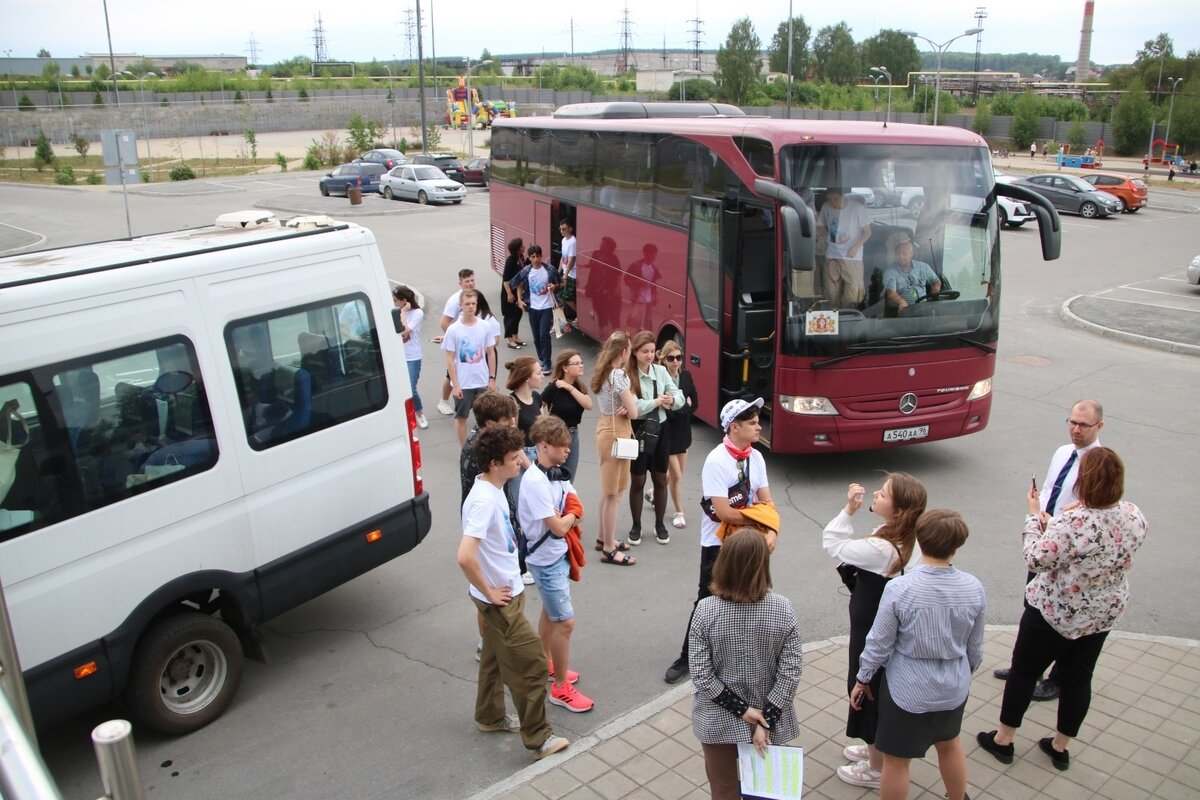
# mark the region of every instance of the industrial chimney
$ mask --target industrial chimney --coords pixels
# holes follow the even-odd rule
[[[1090,76],[1090,56],[1094,11],[1094,0],[1086,0],[1078,54],[1075,70],[1075,83],[1079,85],[1087,81]]]

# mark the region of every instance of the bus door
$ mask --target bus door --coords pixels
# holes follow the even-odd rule
[[[748,203],[738,203],[726,210],[725,239],[728,248],[729,282],[731,289],[732,335],[724,339],[723,356],[723,402],[734,397],[761,397],[766,401],[762,437],[765,443],[769,444],[777,329],[777,249],[774,209],[768,206]]]
[[[543,259],[549,264],[552,244],[551,240],[554,230],[552,204],[547,200],[534,200],[533,241],[527,243],[526,248],[535,243],[543,248]]]
[[[692,374],[700,399],[697,416],[715,427],[719,427],[719,412],[724,400],[723,364],[721,342],[724,273],[721,267],[723,244],[722,225],[725,215],[720,201],[709,198],[692,197],[690,201],[688,255],[688,277],[685,302],[684,349],[687,367]]]

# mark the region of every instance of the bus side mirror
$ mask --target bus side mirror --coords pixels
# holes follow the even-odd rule
[[[1025,203],[1032,211],[1037,216],[1043,260],[1057,260],[1061,253],[1061,221],[1057,211],[1047,198],[1039,193],[1019,185],[995,183],[996,193]]]
[[[791,271],[813,271],[815,266],[815,239],[811,214],[806,206],[801,206],[807,214],[803,214],[791,205],[780,205],[780,212],[784,238],[783,243],[787,268]]]

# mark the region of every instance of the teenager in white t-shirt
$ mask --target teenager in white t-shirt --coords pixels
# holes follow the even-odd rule
[[[817,237],[827,237],[826,256],[823,279],[825,297],[833,303],[835,308],[856,308],[864,299],[864,264],[863,247],[871,235],[871,222],[863,205],[851,199],[846,188],[830,187],[826,189],[826,201],[817,217]]]
[[[457,552],[457,562],[468,581],[470,596],[483,622],[483,645],[481,649],[475,715],[476,726],[483,732],[520,732],[525,746],[538,759],[569,747],[567,739],[553,734],[545,714],[548,674],[547,662],[540,641],[525,617],[523,585],[518,564],[516,536],[502,485],[519,474],[522,463],[524,440],[518,429],[496,426],[480,431],[475,444],[475,457],[483,470],[464,503],[461,517],[463,533]],[[517,710],[516,718],[506,712],[504,694],[507,686]]]
[[[418,384],[423,358],[420,338],[423,325],[424,313],[413,290],[405,285],[398,285],[392,290],[394,306],[400,310],[404,329],[402,336],[409,373],[417,425],[423,429],[428,428],[428,422],[423,412],[423,405],[418,392]]]
[[[728,402],[721,411],[720,422],[726,433],[723,442],[709,453],[702,470],[702,489],[701,550],[699,592],[692,614],[700,601],[711,595],[712,568],[720,551],[721,541],[716,535],[721,522],[738,527],[746,522],[739,510],[758,503],[771,502],[764,457],[752,446],[760,439],[761,429],[759,411],[765,402],[760,398],[751,401],[738,399]],[[686,632],[681,654],[666,671],[664,678],[668,683],[675,683],[689,672],[688,657],[688,638]],[[766,537],[770,550],[774,550],[777,538],[776,532],[766,532]],[[690,617],[686,631],[692,626]]]
[[[475,280],[474,271],[470,269],[461,269],[458,274],[459,289],[448,298],[444,307],[440,321],[440,329],[443,334],[433,338],[433,342],[440,345],[449,326],[458,319],[461,311],[460,303],[462,291],[475,288]],[[456,412],[450,400],[450,382],[448,373],[442,385],[441,398],[437,407],[438,411],[444,415],[452,415]]]
[[[559,276],[556,270],[543,261],[543,252],[541,247],[535,244],[528,248],[527,253],[530,263],[524,278],[517,287],[523,309],[527,309],[537,355],[543,371],[548,374],[551,370],[551,328],[553,320],[554,293],[557,292]]]
[[[486,390],[495,388],[496,365],[495,360],[495,343],[497,335],[491,325],[476,316],[477,297],[474,289],[463,290],[461,300],[462,311],[461,318],[449,326],[443,339],[442,344],[452,389],[452,395],[456,403],[455,422],[460,448],[467,438],[467,419],[476,396]]]
[[[543,609],[539,618],[538,632],[547,654],[552,685],[548,701],[576,713],[590,711],[595,704],[573,686],[580,676],[569,668],[569,646],[575,623],[575,613],[571,602],[567,534],[579,521],[583,509],[564,465],[570,452],[571,436],[564,422],[556,417],[547,415],[539,418],[531,427],[530,436],[537,449],[537,463],[523,474],[518,505],[518,517],[527,545],[526,565],[532,574],[542,600]]]
[[[560,223],[561,243],[561,257],[559,267],[559,271],[563,279],[560,295],[564,306],[564,312],[568,320],[576,320],[577,254],[577,243],[573,224],[568,220],[564,220]]]

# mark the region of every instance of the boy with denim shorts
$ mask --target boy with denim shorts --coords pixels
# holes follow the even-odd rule
[[[564,422],[553,415],[544,415],[535,422],[530,431],[530,437],[538,450],[535,466],[527,470],[522,478],[518,507],[518,517],[527,545],[526,563],[538,588],[543,607],[538,624],[538,631],[547,655],[549,678],[554,681],[549,694],[549,702],[576,713],[590,711],[594,704],[574,686],[580,675],[569,669],[569,644],[576,617],[570,599],[568,546],[565,537],[582,517],[582,507],[571,483],[569,471],[563,465],[570,453],[571,435]]]

